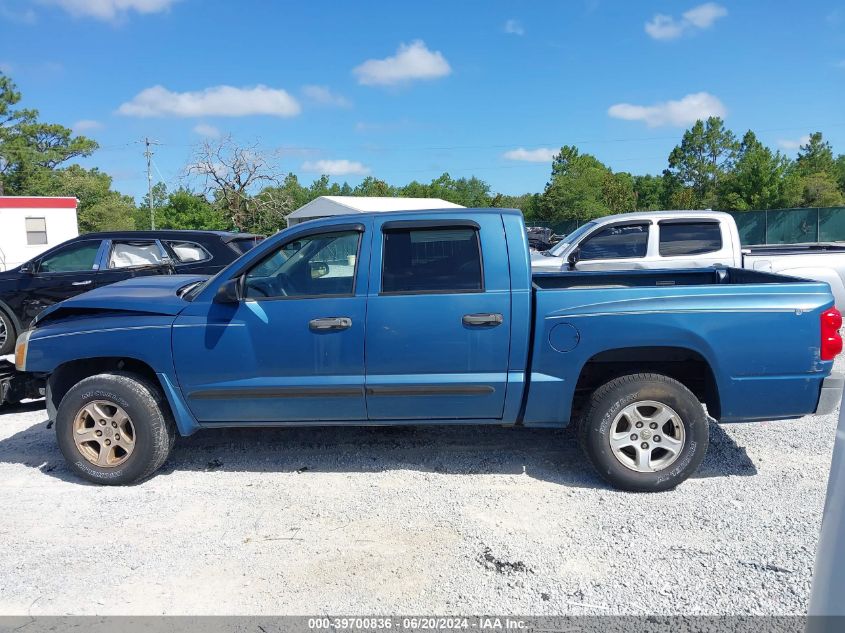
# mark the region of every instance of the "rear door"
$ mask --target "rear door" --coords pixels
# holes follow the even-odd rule
[[[734,264],[733,245],[726,223],[721,223],[716,219],[667,219],[658,222],[658,244],[659,264],[654,268],[691,268],[708,267],[717,265],[730,266]]]
[[[507,377],[511,322],[510,280],[503,222],[498,214],[475,213],[472,218],[458,213],[438,219],[375,220],[366,327],[366,397],[369,420],[449,419],[454,420],[495,420],[502,419]]]
[[[169,274],[173,272],[172,264],[167,253],[158,240],[150,239],[114,239],[106,242],[104,261],[97,278],[97,285],[102,286],[133,277],[165,274]]]

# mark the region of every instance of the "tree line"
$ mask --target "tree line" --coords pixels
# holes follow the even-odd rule
[[[845,155],[836,155],[820,131],[812,133],[793,159],[762,144],[751,129],[739,138],[719,117],[693,123],[667,157],[667,167],[660,175],[638,175],[614,171],[593,155],[580,152],[576,146],[564,145],[553,158],[549,179],[543,191],[515,196],[493,192],[489,184],[477,177],[455,178],[446,173],[429,181],[394,185],[370,175],[354,186],[337,182],[325,174],[305,185],[293,174],[280,170],[272,153],[225,138],[198,144],[183,171],[183,184],[170,192],[162,182],[151,189],[156,228],[217,229],[270,234],[284,227],[287,214],[322,195],[433,197],[470,207],[514,207],[522,209],[530,224],[552,224],[638,210],[710,208],[735,211],[798,207],[824,207],[845,205]],[[0,195],[75,196],[79,199],[79,231],[150,228],[149,195],[138,205],[133,198],[115,190],[110,176],[96,168],[87,169],[71,162],[77,158],[90,156],[99,148],[96,142],[60,125],[41,122],[37,110],[17,107],[22,98],[12,79],[0,72]]]

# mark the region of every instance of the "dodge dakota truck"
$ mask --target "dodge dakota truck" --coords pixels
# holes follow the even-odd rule
[[[710,418],[725,422],[784,419],[833,410],[841,396],[843,377],[831,374],[833,359],[841,350],[840,317],[827,284],[733,268],[532,274],[526,232],[519,210],[447,209],[338,216],[298,224],[267,240],[211,278],[192,276],[144,277],[96,289],[46,309],[16,344],[16,368],[47,379],[46,400],[61,451],[76,474],[95,483],[126,484],[148,477],[165,462],[176,438],[204,429],[238,426],[478,424],[542,427],[576,425],[587,457],[610,485],[633,491],[661,491],[677,485],[696,471],[707,450]]]
[[[532,265],[535,271],[662,269],[693,268],[723,266],[775,273],[826,282],[830,285],[837,306],[845,306],[845,245],[834,243],[813,243],[749,246],[742,247],[736,221],[728,213],[708,211],[651,211],[607,216],[585,223],[550,249],[532,254]]]

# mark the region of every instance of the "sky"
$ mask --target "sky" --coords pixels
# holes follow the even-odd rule
[[[548,179],[552,154],[566,143],[593,154],[617,172],[660,173],[669,153],[695,119],[718,114],[739,135],[752,128],[762,141],[793,156],[805,135],[820,129],[838,153],[845,152],[845,1],[727,0],[716,2],[592,0],[369,2],[287,2],[262,0],[0,0],[0,70],[12,77],[25,97],[20,106],[38,108],[44,121],[61,123],[95,139],[102,148],[81,163],[110,173],[116,189],[141,199],[147,188],[143,138],[154,139],[153,178],[173,188],[188,183],[182,173],[198,143],[231,135],[237,143],[256,145],[277,158],[281,171],[295,173],[306,185],[323,172],[354,185],[369,174],[395,184],[431,180],[447,170],[454,178],[475,175],[506,195],[541,191]]]

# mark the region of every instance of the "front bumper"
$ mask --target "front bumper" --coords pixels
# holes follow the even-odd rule
[[[14,365],[5,360],[0,360],[0,406],[7,404],[14,405],[25,399],[37,399],[43,396],[44,380],[32,374],[17,371]]]
[[[842,399],[843,387],[845,387],[845,374],[838,372],[832,372],[829,376],[824,379],[821,387],[819,399],[815,413],[817,415],[823,415],[833,413],[836,409]]]

